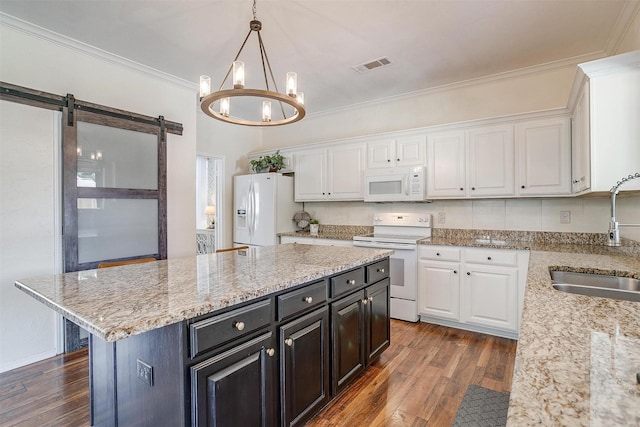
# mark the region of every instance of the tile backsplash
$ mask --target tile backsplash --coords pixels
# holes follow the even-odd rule
[[[434,228],[480,229],[567,232],[602,233],[607,232],[610,215],[610,198],[605,196],[590,197],[517,199],[449,200],[440,200],[429,203],[375,203],[353,202],[328,202],[306,203],[304,208],[323,224],[360,225],[372,225],[373,215],[380,212],[430,212],[433,216]],[[628,195],[623,192],[617,201],[617,220],[621,223],[640,224],[640,194]],[[621,236],[640,241],[640,227],[621,227]]]

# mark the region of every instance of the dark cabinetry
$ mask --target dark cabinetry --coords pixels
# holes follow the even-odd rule
[[[388,263],[387,259],[284,292],[273,294],[268,298],[188,323],[189,353],[193,365],[189,369],[191,424],[195,426],[301,426],[378,357],[389,345],[389,292]]]
[[[249,426],[259,426],[263,427],[276,425],[276,415],[277,395],[274,388],[276,363],[273,332],[268,332],[227,351],[204,361],[190,368],[192,399],[192,422],[194,426],[224,427]]]
[[[333,364],[332,375],[332,394],[339,392],[368,365],[377,359],[380,355],[390,344],[390,322],[388,260],[366,267],[368,286],[331,303],[332,359]],[[353,272],[356,277],[361,274],[360,269]]]
[[[300,425],[327,403],[329,399],[329,362],[328,358],[329,348],[328,307],[326,306],[280,327],[280,360],[281,414],[284,426]]]

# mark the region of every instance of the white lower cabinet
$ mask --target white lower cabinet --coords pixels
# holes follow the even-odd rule
[[[426,261],[420,260],[418,264],[419,271],[418,273],[420,285],[418,308],[420,314],[435,316],[447,319],[456,320],[460,320],[460,308],[459,299],[460,285],[460,268],[459,264],[451,262]]]
[[[517,331],[517,295],[518,285],[517,281],[518,273],[516,267],[501,267],[467,264],[465,270],[465,277],[462,283],[462,313],[461,320],[466,323],[502,329]]]
[[[420,245],[418,250],[419,254],[418,289],[419,313],[423,321],[517,339],[525,287],[528,263],[529,251],[499,249]]]

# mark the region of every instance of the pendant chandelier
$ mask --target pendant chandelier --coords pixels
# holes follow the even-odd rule
[[[275,126],[293,123],[302,119],[306,114],[304,106],[304,96],[302,92],[297,92],[297,74],[291,71],[286,74],[285,93],[279,93],[261,35],[262,23],[256,19],[256,1],[253,0],[253,18],[250,22],[250,29],[223,80],[217,92],[211,92],[211,78],[205,75],[200,76],[200,98],[202,111],[209,116],[222,121],[235,124],[250,126]],[[238,60],[249,38],[254,31],[257,36],[264,81],[266,89],[257,89],[245,88],[245,63]],[[237,117],[232,114],[232,101],[242,99],[251,99],[249,105],[254,104],[251,108],[257,113],[254,119]],[[231,74],[233,89],[223,89],[226,82]],[[272,100],[279,104],[274,116],[271,104]],[[270,90],[270,80],[274,90]],[[243,105],[247,105],[247,101]]]

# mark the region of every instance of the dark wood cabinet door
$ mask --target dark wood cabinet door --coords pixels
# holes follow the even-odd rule
[[[268,332],[198,364],[190,368],[192,396],[192,420],[194,426],[221,427],[253,426],[264,427],[276,425],[276,413],[277,397],[275,391],[275,369],[277,368],[274,345],[274,333]]]
[[[283,425],[288,426],[294,426],[301,425],[327,403],[329,399],[329,361],[328,357],[329,347],[328,305],[322,308],[284,325],[280,329],[280,362],[281,406]]]
[[[389,296],[390,282],[388,278],[365,289],[365,297],[367,298],[366,313],[366,325],[367,329],[366,334],[366,349],[367,365],[378,358],[383,351],[390,346],[390,303]]]
[[[344,388],[349,381],[357,376],[365,367],[364,348],[365,331],[364,322],[364,289],[351,295],[331,304],[331,317],[332,339],[333,346],[332,351],[332,394],[336,394]]]

